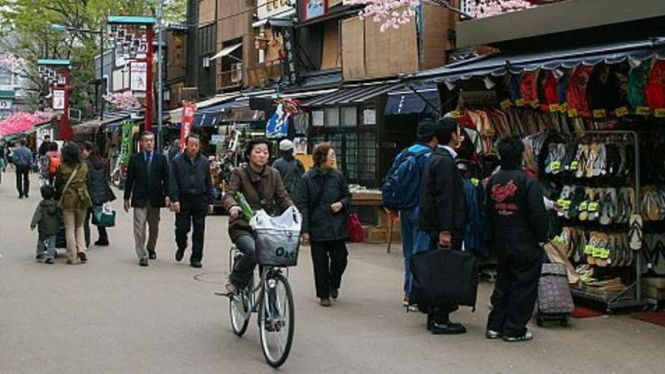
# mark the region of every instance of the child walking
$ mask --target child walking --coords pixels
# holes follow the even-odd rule
[[[44,185],[40,189],[42,200],[35,210],[31,224],[32,231],[38,226],[38,239],[36,260],[39,261],[45,260],[46,264],[53,264],[56,253],[56,236],[60,228],[60,222],[58,202],[53,199],[54,195],[54,189],[48,185]]]

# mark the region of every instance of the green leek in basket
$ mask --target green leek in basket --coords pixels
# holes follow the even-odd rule
[[[236,192],[234,196],[236,200],[239,204],[247,221],[249,221],[254,217],[255,213],[251,207],[242,193],[238,192]]]

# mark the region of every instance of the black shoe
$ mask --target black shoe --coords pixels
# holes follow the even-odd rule
[[[202,266],[201,262],[197,261],[192,261],[190,264],[191,267],[196,268],[202,268]]]
[[[106,247],[104,246],[109,246],[109,241],[107,240],[102,240],[100,239],[94,243],[95,246]]]
[[[87,255],[83,252],[78,252],[77,255],[81,263],[87,263]]]
[[[154,250],[152,251],[148,251],[149,258],[150,260],[154,260],[157,259],[157,256],[155,251]]]
[[[141,258],[139,261],[139,265],[143,267],[145,267],[149,266],[148,259],[146,258]]]
[[[337,300],[339,295],[339,289],[332,289],[330,293],[333,300]]]
[[[182,258],[183,260],[185,250],[183,249],[178,249],[175,254],[175,260],[178,262],[182,261]]]
[[[331,307],[331,300],[328,298],[321,298],[320,301],[320,305],[323,307]]]
[[[23,199],[23,195],[19,195],[18,199],[19,197],[19,199]]]
[[[439,324],[434,321],[431,325],[431,333],[435,335],[454,335],[463,334],[467,332],[463,325],[457,323],[453,323],[449,322],[445,324]]]
[[[45,260],[44,259],[44,255],[40,254],[36,256],[36,260],[39,261]]]
[[[27,194],[23,197],[28,198],[29,198],[29,195]]]
[[[47,264],[54,264],[54,260],[53,258],[49,258],[47,259],[46,259],[44,263]]]

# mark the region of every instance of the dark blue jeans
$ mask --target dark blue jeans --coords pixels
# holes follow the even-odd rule
[[[423,251],[428,250],[430,239],[428,234],[419,229],[419,208],[400,212],[401,229],[404,263],[404,292],[408,297],[411,293],[413,277],[410,270],[410,263],[413,254]]]

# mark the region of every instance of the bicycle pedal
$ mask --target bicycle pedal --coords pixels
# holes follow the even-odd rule
[[[215,295],[217,296],[230,297],[234,295],[230,293],[225,293],[215,292]]]

